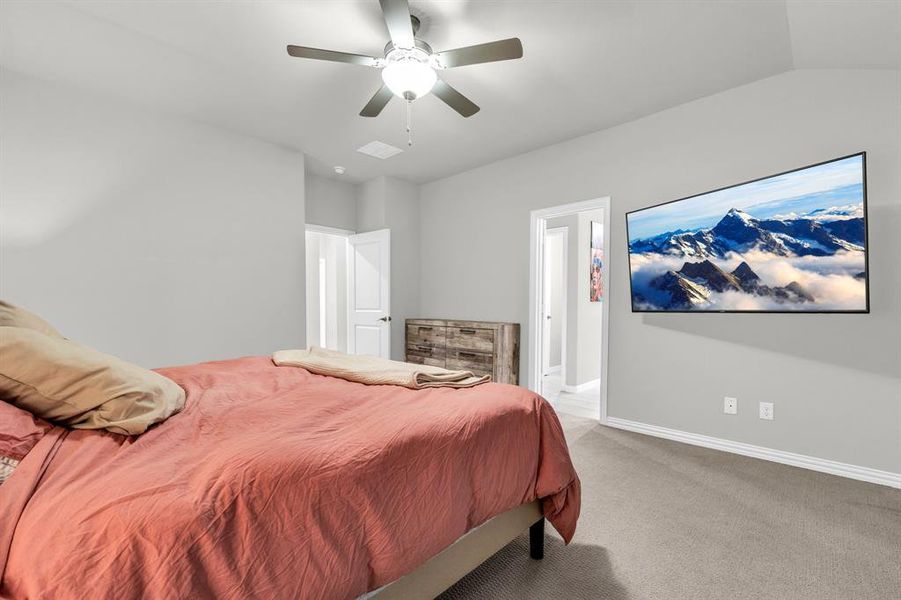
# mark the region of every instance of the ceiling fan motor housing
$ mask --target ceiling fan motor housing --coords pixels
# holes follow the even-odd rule
[[[430,56],[434,53],[430,45],[423,41],[418,38],[414,40],[415,47],[414,49],[420,50],[428,56]],[[396,49],[402,49],[396,47],[393,42],[389,41],[385,47],[384,52],[386,59],[391,52]]]

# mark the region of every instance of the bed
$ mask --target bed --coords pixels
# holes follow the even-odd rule
[[[410,390],[393,386],[368,386],[289,367],[276,367],[268,357],[252,357],[158,370],[187,390],[186,409],[137,437],[53,427],[39,440],[0,489],[0,596],[7,598],[248,598],[409,598],[434,596],[531,525],[533,557],[540,558],[545,517],[568,543],[579,514],[580,488],[557,417],[544,399],[520,387],[488,383],[467,389]]]

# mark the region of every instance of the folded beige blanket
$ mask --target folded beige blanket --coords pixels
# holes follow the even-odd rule
[[[465,388],[488,382],[490,378],[486,376],[477,376],[469,371],[455,371],[437,367],[394,361],[367,355],[349,355],[318,347],[314,347],[307,349],[283,350],[273,353],[272,360],[278,366],[288,366],[301,367],[313,373],[335,377],[355,382],[371,385],[395,385],[415,389],[439,387]]]

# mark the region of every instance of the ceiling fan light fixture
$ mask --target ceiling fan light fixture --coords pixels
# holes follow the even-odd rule
[[[437,75],[430,64],[428,54],[418,49],[395,49],[390,52],[386,58],[387,63],[382,72],[383,81],[393,94],[403,99],[410,101],[420,98],[431,91],[437,80]]]
[[[378,0],[390,38],[384,49],[384,58],[373,56],[294,45],[287,45],[287,53],[293,57],[351,64],[381,69],[383,82],[358,115],[372,119],[380,114],[394,95],[406,100],[407,118],[407,131],[411,132],[412,105],[414,100],[431,93],[463,117],[470,117],[480,111],[478,106],[444,80],[437,77],[436,71],[457,67],[518,59],[524,55],[520,38],[511,38],[435,52],[428,43],[417,37],[420,30],[420,19],[411,14],[408,0]]]

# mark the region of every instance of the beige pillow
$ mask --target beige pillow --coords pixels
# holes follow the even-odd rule
[[[57,338],[63,337],[55,328],[38,316],[24,309],[0,300],[0,326],[19,327],[38,331],[46,335]]]
[[[180,386],[164,376],[65,339],[53,338],[30,329],[15,327],[0,327],[0,398],[43,418],[80,429],[105,429],[119,434],[131,435],[143,433],[150,425],[164,420],[182,408],[186,395]]]

